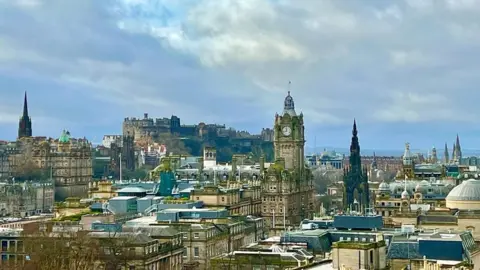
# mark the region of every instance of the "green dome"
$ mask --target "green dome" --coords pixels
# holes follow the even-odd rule
[[[59,142],[62,143],[66,143],[70,142],[70,133],[68,131],[64,130],[63,130],[61,135],[59,139]]]

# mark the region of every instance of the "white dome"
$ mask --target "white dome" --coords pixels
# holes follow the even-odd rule
[[[404,190],[401,194],[402,199],[406,199],[409,198],[409,194],[408,191]]]
[[[447,201],[480,201],[480,180],[470,179],[464,181],[459,185],[453,188],[450,192],[446,198]]]
[[[389,184],[385,182],[382,182],[379,186],[379,190],[384,191],[388,191],[389,189]]]

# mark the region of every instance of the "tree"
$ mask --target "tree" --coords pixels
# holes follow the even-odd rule
[[[316,189],[316,191],[320,194],[324,194],[327,192],[327,188],[329,185],[342,180],[343,172],[342,170],[332,169],[331,169],[324,167],[318,167],[312,171],[314,181],[314,185]]]
[[[125,169],[122,171],[123,175],[122,175],[124,179],[134,179],[141,180],[145,179],[148,175],[148,172],[144,169],[142,168],[138,168],[134,171],[129,171]]]
[[[27,159],[29,160],[24,160],[17,165],[14,169],[12,174],[15,179],[16,180],[20,181],[35,180],[46,180],[50,177],[49,173],[47,169],[38,167],[31,159]]]
[[[25,252],[28,257],[27,258],[24,269],[31,270],[48,270],[53,269],[84,270],[95,269],[97,263],[99,259],[99,254],[100,248],[97,241],[81,233],[67,232],[63,231],[61,232],[39,232],[23,236]]]

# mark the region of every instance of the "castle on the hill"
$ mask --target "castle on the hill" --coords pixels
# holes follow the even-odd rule
[[[228,128],[224,125],[202,123],[191,125],[182,125],[179,117],[173,115],[169,118],[158,118],[154,119],[149,117],[146,112],[143,119],[135,118],[125,118],[123,124],[123,135],[125,136],[133,134],[135,141],[139,140],[145,137],[150,137],[154,138],[162,134],[166,133],[182,137],[195,137],[203,139],[214,139],[218,137],[223,138],[237,138],[256,139],[271,142],[273,141],[273,130],[265,127],[259,135],[253,135],[245,131],[238,131],[232,128]]]

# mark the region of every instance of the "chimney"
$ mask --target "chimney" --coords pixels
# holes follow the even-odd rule
[[[148,119],[148,113],[144,113],[144,119]]]

